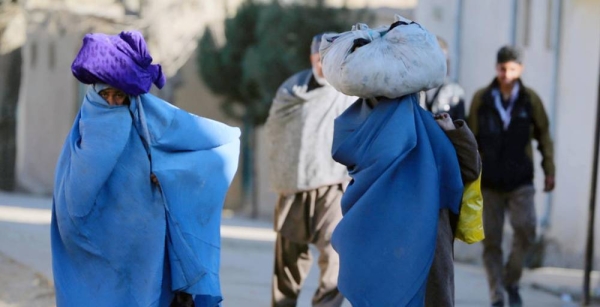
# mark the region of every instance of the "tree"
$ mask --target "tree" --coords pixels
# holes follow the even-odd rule
[[[213,92],[224,97],[222,108],[226,115],[243,123],[242,150],[242,170],[243,198],[246,203],[252,202],[253,216],[257,215],[253,179],[254,175],[253,150],[255,143],[255,128],[263,124],[267,118],[270,105],[280,84],[297,71],[310,67],[309,48],[313,35],[325,32],[342,32],[350,29],[351,25],[357,22],[370,22],[374,16],[365,10],[355,11],[344,8],[327,7],[322,0],[311,0],[284,5],[275,0],[269,3],[252,0],[246,0],[238,9],[235,16],[225,21],[225,42],[221,47],[217,44],[210,28],[207,28],[199,43],[198,63],[200,76]]]

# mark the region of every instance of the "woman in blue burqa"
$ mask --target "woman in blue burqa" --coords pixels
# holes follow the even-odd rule
[[[85,36],[82,47],[72,65],[72,72],[79,81],[90,85],[65,143],[56,168],[51,235],[54,279],[57,307],[88,306],[195,306],[210,307],[219,306],[222,299],[219,278],[220,240],[220,217],[225,196],[237,167],[240,129],[190,114],[148,93],[153,83],[160,88],[166,83],[160,66],[153,64],[142,35],[137,32],[123,32],[119,35],[89,34]]]
[[[425,295],[436,295],[426,292],[429,273],[435,256],[439,210],[449,210],[455,214],[459,213],[463,188],[457,154],[451,142],[432,115],[419,106],[418,92],[441,85],[446,75],[446,61],[435,36],[416,23],[397,15],[397,21],[390,26],[373,29],[359,23],[349,32],[324,35],[320,50],[325,76],[329,83],[344,94],[362,97],[336,119],[332,149],[333,159],[346,166],[352,179],[342,199],[343,218],[332,235],[332,245],[340,255],[339,289],[354,307],[421,307],[425,305]],[[451,247],[445,255],[451,258]]]

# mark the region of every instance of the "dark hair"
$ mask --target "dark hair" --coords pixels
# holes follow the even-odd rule
[[[515,62],[521,64],[522,62],[522,55],[520,50],[515,47],[511,46],[504,46],[498,51],[497,56],[497,64],[501,64],[509,62]]]

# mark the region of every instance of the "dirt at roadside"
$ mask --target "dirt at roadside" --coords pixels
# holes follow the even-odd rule
[[[27,267],[0,253],[0,307],[55,307],[55,303],[54,290],[52,285],[46,278]]]

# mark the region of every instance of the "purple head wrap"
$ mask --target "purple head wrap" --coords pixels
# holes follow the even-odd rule
[[[159,88],[163,87],[166,81],[160,65],[153,65],[151,57],[147,49],[146,43],[141,33],[134,31],[124,31],[117,35],[109,35],[97,33],[86,34],[83,40],[83,45],[71,66],[73,75],[81,82],[85,84],[104,83],[121,90],[130,95],[137,96],[148,92],[153,82]]]

